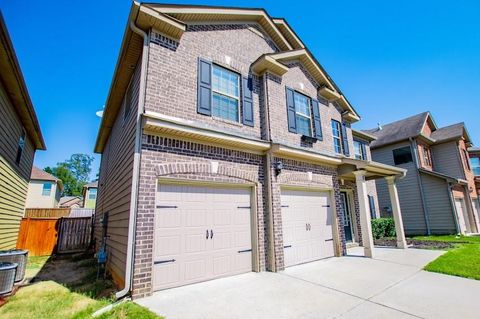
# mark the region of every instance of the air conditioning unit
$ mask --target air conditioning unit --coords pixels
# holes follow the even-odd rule
[[[8,294],[12,292],[14,285],[17,267],[18,267],[18,264],[14,263],[6,262],[0,262],[0,296]]]
[[[26,250],[14,249],[12,250],[8,250],[0,251],[0,262],[7,262],[14,263],[18,264],[17,272],[16,273],[15,282],[19,282],[23,280],[25,275],[26,268],[28,256],[28,251]]]

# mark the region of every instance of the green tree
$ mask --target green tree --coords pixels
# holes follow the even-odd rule
[[[82,195],[82,188],[88,181],[92,163],[94,158],[92,156],[85,154],[73,154],[69,159],[63,162],[57,163],[57,166],[53,167],[46,167],[44,170],[62,180],[64,186],[63,195],[66,196],[78,196]]]

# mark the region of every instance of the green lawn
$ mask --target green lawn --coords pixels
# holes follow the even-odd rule
[[[110,303],[108,299],[96,300],[81,294],[73,292],[61,285],[52,281],[46,281],[33,284],[19,290],[5,305],[0,308],[0,318],[5,319],[39,319],[62,318],[82,319],[91,318],[92,313]],[[120,305],[109,312],[97,318],[106,319],[134,318],[143,319],[158,319],[158,317],[147,309],[140,306],[129,301]]]
[[[69,257],[29,257],[26,272],[26,278],[35,278],[34,283],[20,288],[16,294],[8,299],[7,303],[0,308],[0,319],[48,319],[53,318],[78,319],[91,318],[93,312],[114,302],[112,295],[114,288],[109,280],[96,280],[96,263],[93,256],[79,254]],[[129,301],[120,304],[98,318],[103,319],[123,319],[127,318],[140,319],[156,319],[160,318],[147,309]]]
[[[455,244],[453,248],[449,250],[444,254],[428,264],[424,269],[428,271],[463,277],[480,280],[480,237],[455,236],[424,236],[414,237],[414,239],[419,240],[439,241],[453,243]]]

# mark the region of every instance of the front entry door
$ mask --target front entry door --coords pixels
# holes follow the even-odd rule
[[[350,207],[348,199],[348,196],[346,192],[341,192],[341,206],[343,215],[344,225],[344,230],[346,242],[352,242],[352,233],[351,214]]]

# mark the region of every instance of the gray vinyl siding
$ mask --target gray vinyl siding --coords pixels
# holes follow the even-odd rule
[[[415,166],[414,162],[403,164],[397,166],[408,170],[405,177],[397,182],[397,187],[402,214],[405,232],[407,235],[426,234],[426,226],[419,184],[418,183],[418,171]],[[372,150],[372,159],[377,162],[395,166],[393,155],[393,150],[401,147],[410,146],[409,142],[404,142],[377,148]],[[385,216],[384,211],[385,206],[391,208],[390,197],[387,184],[384,179],[376,179],[376,185],[379,205],[382,216]]]
[[[25,205],[28,186],[35,152],[34,146],[28,135],[26,135],[25,145],[19,165],[15,162],[17,153],[19,139],[22,134],[23,127],[22,123],[4,89],[3,85],[0,82],[0,250],[15,248],[21,219],[23,216]]]
[[[450,141],[452,142],[448,142],[432,146],[433,162],[435,171],[454,177],[465,179],[465,174],[463,169],[463,165],[460,159],[459,149],[455,141]]]
[[[125,103],[123,103],[112,129],[102,154],[97,202],[96,203],[95,232],[96,246],[98,251],[102,242],[102,224],[103,214],[108,212],[108,218],[107,261],[109,270],[113,273],[115,279],[123,280],[125,273],[128,230],[132,185],[134,150],[135,140],[136,120],[138,101],[141,62],[138,62],[131,84],[133,88],[129,116],[124,120]]]
[[[448,184],[444,179],[436,177],[423,173],[421,173],[422,182],[424,187],[425,199],[428,210],[428,217],[430,229],[432,234],[452,234],[456,233],[456,227],[454,217],[454,213],[451,204],[449,193]]]

